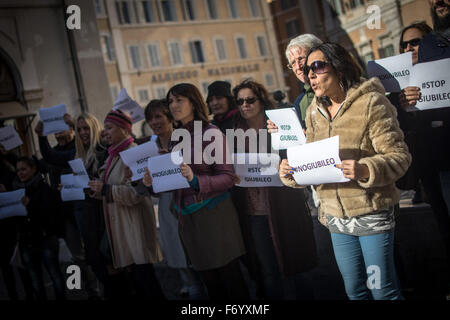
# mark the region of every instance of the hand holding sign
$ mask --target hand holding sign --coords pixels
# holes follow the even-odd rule
[[[181,173],[190,183],[193,180],[194,176],[194,174],[190,166],[185,163],[183,163],[180,168],[181,169]]]
[[[330,138],[299,146],[290,147],[287,152],[289,163],[292,167],[293,177],[298,185],[316,185],[328,183],[332,183],[349,182],[348,178],[344,176],[343,172],[334,165],[342,164],[339,157],[339,136],[335,136]],[[348,167],[348,175],[352,174],[350,167]]]
[[[2,219],[14,216],[27,216],[27,211],[24,205],[25,198],[29,199],[25,195],[25,189],[20,189],[10,192],[0,192],[0,219]]]
[[[403,110],[408,111],[410,108],[415,106],[421,95],[420,89],[421,88],[417,87],[409,86],[411,87],[403,88],[399,96],[399,101],[400,105]]]
[[[344,175],[344,177],[353,180],[359,180],[368,179],[370,174],[368,167],[364,164],[359,164],[357,161],[353,160],[343,160],[341,164],[337,164],[336,167],[337,168],[341,169]]]
[[[293,108],[283,108],[285,109],[267,110],[266,112],[267,116],[271,119],[278,129],[278,132],[271,132],[272,146],[275,150],[279,150],[286,149],[291,146],[300,145],[306,143],[306,138],[304,134],[303,129],[295,111]]]
[[[42,135],[47,136],[47,135],[62,132],[70,129],[64,120],[64,117],[66,113],[66,106],[63,104],[61,104],[56,106],[47,108],[39,109],[40,118],[43,124],[43,130]]]

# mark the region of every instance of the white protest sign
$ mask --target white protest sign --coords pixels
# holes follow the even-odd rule
[[[446,107],[450,107],[450,59],[444,59],[431,62],[417,64],[413,67],[412,74],[409,85],[419,87],[421,91],[421,96],[415,107],[420,110],[425,110]]]
[[[170,153],[158,156],[152,157],[148,159],[148,167],[152,177],[153,184],[152,184],[154,193],[158,193],[178,189],[189,188],[190,186],[186,178],[182,176],[180,167],[180,163],[182,163],[182,158],[181,151],[177,151],[179,152]]]
[[[73,171],[75,184],[80,186],[84,188],[89,188],[88,184],[90,179],[86,170],[83,162],[81,158],[79,158],[74,160],[68,161],[68,162]]]
[[[129,167],[133,174],[131,180],[135,181],[143,178],[145,173],[145,168],[147,168],[147,163],[149,158],[159,155],[158,148],[157,144],[153,140],[148,142],[140,145],[133,148],[128,149],[124,151],[120,152],[120,156],[123,162]]]
[[[368,63],[367,69],[369,77],[378,77],[382,83],[387,93],[388,92],[400,92],[404,88],[409,86],[410,78],[412,71],[412,52],[408,52],[406,53],[378,60],[370,61]]]
[[[22,203],[22,199],[25,195],[25,189],[20,189],[10,192],[4,192],[0,193],[0,219],[2,219],[14,216],[26,216],[27,212],[26,208]]]
[[[66,113],[66,107],[63,103],[59,105],[47,108],[39,109],[40,120],[43,122],[43,134],[44,136],[69,130],[69,126],[64,122],[64,116]]]
[[[344,177],[342,171],[334,166],[334,165],[342,163],[339,157],[339,136],[335,136],[330,138],[299,146],[290,147],[287,151],[289,165],[294,168],[294,178],[298,185],[316,185],[330,183],[348,182],[350,180]]]
[[[235,185],[242,187],[282,187],[283,185],[279,177],[278,169],[279,170],[280,157],[278,154],[256,153],[241,153],[239,154],[233,154],[235,172],[240,178],[240,183]],[[240,162],[240,158],[246,160]]]
[[[306,138],[299,120],[294,108],[282,108],[284,109],[268,110],[267,109],[266,113],[270,120],[276,124],[278,128],[278,132],[271,134],[272,148],[276,150],[281,150],[286,149],[291,146],[306,144]]]
[[[72,174],[67,174],[65,175],[61,175],[61,185],[63,186],[61,190],[61,195],[62,201],[85,200],[85,194],[82,186],[78,185],[74,175]]]
[[[4,148],[7,151],[11,150],[23,144],[23,143],[20,137],[16,131],[14,127],[9,125],[2,128],[0,128],[0,143]]]
[[[138,103],[131,99],[127,93],[125,88],[123,88],[120,92],[114,104],[113,109],[114,110],[120,110],[129,114],[133,121],[133,123],[135,123],[146,118],[145,117],[144,111],[140,105]]]

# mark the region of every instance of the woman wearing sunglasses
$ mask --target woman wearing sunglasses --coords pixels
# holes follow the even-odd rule
[[[394,207],[399,201],[399,193],[394,184],[406,171],[410,163],[411,159],[396,117],[395,109],[386,97],[384,89],[378,78],[367,80],[361,78],[361,69],[347,51],[338,44],[326,43],[310,50],[307,56],[304,72],[315,93],[316,97],[307,112],[307,141],[312,142],[339,135],[340,141],[339,152],[342,163],[336,166],[350,182],[315,185],[320,201],[319,211],[330,232],[336,260],[343,279],[347,295],[351,300],[368,299],[402,299],[396,276],[393,254],[394,238]],[[280,164],[280,176],[284,184],[294,187],[299,187],[293,178],[293,168],[289,166],[287,159]]]
[[[422,179],[418,176],[429,176],[429,172],[425,172],[424,168],[428,168],[430,165],[424,166],[419,170],[419,162],[429,160],[428,154],[424,159],[420,159],[421,155],[418,151],[418,132],[421,126],[418,122],[420,115],[418,112],[406,112],[407,109],[414,106],[420,97],[420,87],[407,87],[398,93],[391,93],[388,97],[391,102],[397,109],[398,118],[401,128],[404,133],[406,142],[413,159],[412,163],[406,174],[396,183],[398,188],[405,190],[416,190],[412,203],[418,203],[423,202],[422,189],[419,183],[419,179],[426,180],[424,187],[430,191],[425,194],[432,193],[433,199],[435,194],[440,194],[439,190],[434,190],[434,183],[431,183],[431,191],[427,178]],[[404,28],[401,34],[399,43],[400,53],[412,52],[412,62],[414,66],[418,61],[418,57],[419,45],[423,37],[433,30],[424,22],[418,22],[410,25]]]
[[[303,279],[301,273],[309,270],[316,266],[318,261],[311,217],[306,201],[304,190],[299,190],[283,187],[252,187],[248,188],[237,187],[233,188],[233,201],[239,213],[247,254],[244,261],[257,284],[259,294],[268,299],[284,299],[284,283],[291,282],[298,286],[296,292],[291,294],[294,298],[303,299],[313,299],[312,285],[307,284],[307,279]],[[265,129],[266,120],[265,111],[273,108],[273,104],[270,100],[268,91],[259,83],[247,80],[235,87],[233,93],[238,106],[239,112],[234,129],[255,130]],[[249,152],[249,145],[246,140],[245,152]],[[266,144],[270,151],[270,135]],[[269,152],[266,150],[259,150],[259,152]],[[258,135],[258,140],[264,137]],[[286,279],[287,275],[292,277]]]
[[[245,300],[249,298],[248,291],[239,263],[239,257],[243,255],[245,251],[237,214],[230,197],[228,190],[233,186],[234,176],[232,164],[228,164],[224,158],[209,165],[207,159],[201,158],[201,163],[196,162],[198,155],[210,147],[211,141],[204,139],[199,148],[193,143],[196,138],[196,122],[201,124],[202,134],[214,132],[213,136],[220,135],[224,140],[214,140],[215,145],[223,148],[223,157],[226,156],[226,143],[225,137],[216,126],[210,124],[208,118],[208,108],[200,92],[196,86],[188,83],[180,83],[169,89],[167,96],[170,112],[180,129],[189,131],[191,140],[190,163],[181,165],[181,172],[191,187],[174,191],[174,199],[171,210],[178,217],[179,225],[178,231],[184,247],[186,255],[195,270],[198,271],[208,291],[208,295],[211,300],[232,299]],[[152,179],[148,170],[143,180],[144,185],[149,188],[152,184]]]

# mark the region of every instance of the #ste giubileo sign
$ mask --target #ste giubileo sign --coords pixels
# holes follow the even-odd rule
[[[420,88],[421,96],[417,102],[415,108],[421,110],[426,110],[446,107],[450,107],[450,59],[444,59],[436,61],[416,64],[413,68],[409,86],[415,86]]]
[[[282,187],[283,185],[279,177],[278,169],[279,170],[280,155],[274,153],[270,154],[264,153],[237,153],[233,155],[235,173],[240,179],[240,183],[235,185],[242,187]]]

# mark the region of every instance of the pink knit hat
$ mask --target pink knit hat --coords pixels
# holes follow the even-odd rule
[[[132,120],[130,116],[120,110],[111,110],[107,115],[104,121],[104,123],[110,122],[113,123],[118,126],[125,129],[130,133],[132,132]]]

